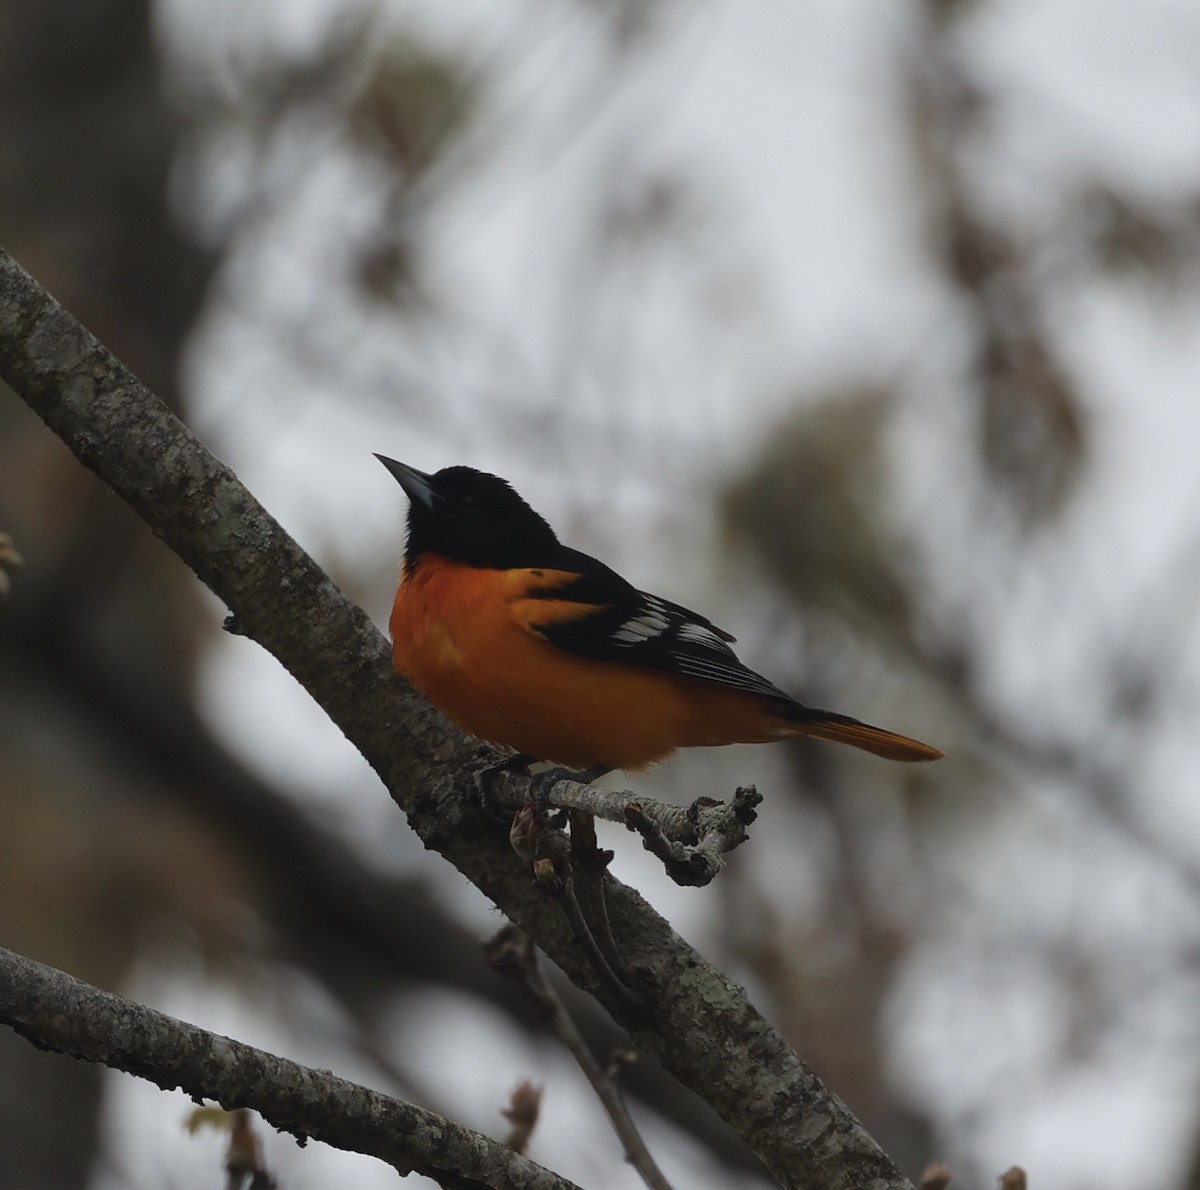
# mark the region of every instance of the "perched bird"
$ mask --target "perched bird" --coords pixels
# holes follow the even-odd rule
[[[640,591],[599,560],[561,544],[550,526],[503,479],[463,466],[449,467],[431,475],[377,454],[410,498],[407,545],[390,621],[394,665],[458,726],[478,737],[515,749],[514,762],[551,761],[583,770],[584,780],[614,769],[640,770],[685,747],[767,742],[801,735],[850,744],[894,761],[933,760],[943,754],[929,745],[834,712],[807,707],[741,663],[728,645],[734,638],[700,615],[660,597]]]

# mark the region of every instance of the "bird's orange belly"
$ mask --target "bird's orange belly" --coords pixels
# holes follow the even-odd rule
[[[599,765],[636,771],[661,760],[680,747],[766,741],[793,734],[793,729],[771,712],[765,700],[723,687],[646,668],[578,657],[549,643],[527,627],[524,616],[492,597],[473,607],[461,606],[466,587],[459,583],[442,591],[403,590],[394,607],[391,623],[394,663],[446,716],[467,732],[536,758],[581,768]]]
[[[601,764],[616,768],[639,769],[663,759],[682,744],[680,714],[669,691],[662,690],[655,674],[573,657],[546,643],[524,642],[519,663],[505,664],[500,658],[474,659],[474,663],[456,662],[444,655],[430,666],[408,651],[396,664],[454,723],[472,734],[537,758],[580,768]],[[542,650],[554,650],[552,658],[541,658]]]

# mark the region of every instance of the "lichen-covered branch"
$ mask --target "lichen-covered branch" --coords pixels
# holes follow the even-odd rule
[[[390,669],[388,645],[366,615],[351,603],[220,462],[142,384],[7,255],[0,251],[0,377],[35,410],[81,460],[117,492],[231,609],[241,632],[267,649],[292,673],[374,767],[426,846],[439,851],[480,888],[579,985],[588,990],[626,1027],[635,1044],[708,1102],[741,1135],[783,1186],[820,1190],[897,1190],[910,1186],[852,1115],[747,1001],[744,991],[694,952],[636,892],[604,875],[611,932],[624,960],[646,977],[648,1010],[636,1013],[604,987],[574,944],[566,918],[530,880],[501,828],[478,810],[474,773],[496,753],[464,739]]]
[[[403,1174],[416,1171],[444,1185],[490,1187],[500,1190],[579,1190],[574,1184],[481,1134],[414,1105],[205,1030],[74,979],[70,975],[0,948],[0,1020],[45,1049],[124,1070],[169,1089],[178,1087],[194,1096],[215,1099],[228,1108],[251,1107],[278,1129],[383,1160]]]

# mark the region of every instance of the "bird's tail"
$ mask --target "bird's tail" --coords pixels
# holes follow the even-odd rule
[[[920,741],[871,725],[841,714],[807,707],[800,707],[787,717],[794,723],[797,734],[848,744],[891,760],[911,762],[935,760],[944,756],[941,751]]]

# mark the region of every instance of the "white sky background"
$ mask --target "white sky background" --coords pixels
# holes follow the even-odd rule
[[[196,427],[303,545],[345,577],[382,625],[402,541],[403,495],[369,454],[376,449],[429,470],[460,461],[505,475],[574,544],[604,557],[638,584],[705,611],[738,634],[748,663],[771,667],[754,574],[716,574],[714,501],[805,391],[851,377],[912,376],[918,385],[901,435],[912,509],[940,508],[953,532],[955,459],[965,432],[954,401],[955,312],[922,258],[910,155],[903,139],[899,61],[917,49],[910,6],[897,0],[728,0],[664,6],[663,27],[614,73],[585,3],[413,0],[381,11],[480,67],[486,120],[467,140],[473,159],[422,235],[431,280],[448,314],[420,336],[343,301],[342,249],[369,224],[377,195],[358,163],[302,122],[257,161],[233,130],[213,133],[181,175],[207,200],[189,215],[213,236],[239,223],[263,174],[293,178],[287,202],[261,215],[219,290],[191,354],[189,397]],[[1021,786],[1001,827],[946,860],[962,902],[943,911],[892,1002],[896,1078],[939,1120],[952,1155],[991,1176],[1020,1162],[1036,1187],[1169,1187],[1177,1182],[1197,1096],[1191,987],[1169,959],[1197,942],[1195,903],[1144,855],[1133,855],[1060,789]],[[983,610],[996,645],[987,680],[1011,706],[1046,707],[1049,722],[1085,737],[1098,731],[1088,660],[1126,626],[1200,508],[1200,344],[1194,308],[1112,284],[1065,292],[1051,284],[1052,315],[1092,405],[1092,470],[1036,573],[1020,575]],[[1099,176],[1135,193],[1167,197],[1200,179],[1200,6],[1109,0],[994,0],[964,36],[977,72],[1004,97],[976,178],[986,206],[1037,235],[1079,178]],[[226,638],[213,648],[203,690],[209,716],[240,749],[385,865],[432,865],[364,764],[274,662],[245,641]],[[439,1003],[398,1010],[397,1042],[423,1035],[434,1067],[468,1099],[467,1122],[497,1133],[496,1108],[522,1073],[550,1088],[534,1156],[597,1190],[637,1185],[567,1063],[453,1006]],[[162,0],[172,84],[184,98],[200,77],[237,98],[240,47],[302,55],[346,6],[335,0],[246,5]],[[198,1023],[371,1082],[338,1048],[336,1013],[302,988],[286,1014],[260,997],[212,985],[174,960],[148,969],[134,993]],[[1096,954],[1129,946],[1128,1009],[1095,1059],[1069,1067],[1060,1060],[1067,1011],[1038,956],[1080,932]],[[685,224],[670,251],[599,268],[589,230],[610,179],[680,173],[691,183]],[[1180,713],[1146,741],[1145,815],[1153,830],[1200,838],[1192,742],[1198,671],[1194,622],[1179,624]],[[161,1093],[121,1077],[112,1082],[113,1173],[97,1186],[140,1186],[143,1112],[163,1112]],[[616,866],[704,950],[705,894],[677,891],[626,841]],[[689,777],[770,784],[778,763],[765,748],[681,759],[651,780],[660,794]],[[363,1188],[396,1180],[375,1163],[311,1149],[292,1158],[270,1147],[290,1190],[346,1176]],[[444,864],[435,875],[483,936],[495,926],[479,896]],[[181,1137],[163,1160],[185,1186],[207,1184],[215,1164],[196,1165],[197,1141]],[[711,1185],[677,1141],[659,1136],[661,1157],[681,1186]],[[789,809],[769,807],[760,855],[792,855]],[[902,728],[943,743],[937,724],[912,707]],[[793,859],[791,876],[802,915],[807,878]],[[492,1042],[495,1062],[463,1057]]]

